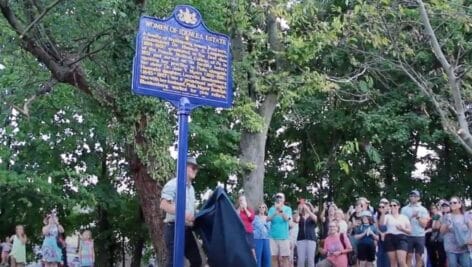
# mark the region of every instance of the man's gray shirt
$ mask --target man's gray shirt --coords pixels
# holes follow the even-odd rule
[[[170,201],[176,206],[177,194],[177,178],[173,178],[167,182],[162,190],[161,195],[161,199],[164,199]],[[186,212],[193,215],[195,212],[195,193],[194,188],[191,183],[187,183],[186,190]],[[167,213],[165,217],[164,222],[175,222],[175,215]]]

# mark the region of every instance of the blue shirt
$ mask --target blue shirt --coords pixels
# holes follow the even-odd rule
[[[402,208],[401,213],[402,214],[406,216],[410,221],[411,227],[411,232],[410,236],[418,237],[422,237],[425,236],[425,229],[420,225],[419,221],[416,217],[412,217],[415,212],[416,212],[418,217],[421,218],[427,218],[429,217],[429,213],[426,208],[419,204],[414,205],[410,204]]]
[[[292,209],[291,208],[287,206],[283,206],[282,211],[289,219],[288,221],[285,221],[281,214],[276,214],[277,212],[275,207],[274,206],[269,209],[268,214],[269,217],[272,217],[271,226],[269,233],[269,234],[272,239],[279,240],[288,240],[289,238],[289,222],[291,218],[292,213]]]
[[[269,239],[269,235],[270,223],[265,221],[258,215],[256,215],[254,220],[252,223],[252,224],[254,228],[254,239]]]

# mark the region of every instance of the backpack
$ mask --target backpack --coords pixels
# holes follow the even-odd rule
[[[356,253],[353,248],[347,255],[348,262],[349,263],[347,264],[352,266],[357,264],[357,257]],[[344,239],[344,234],[340,234],[340,240],[344,249],[346,249],[346,245]]]

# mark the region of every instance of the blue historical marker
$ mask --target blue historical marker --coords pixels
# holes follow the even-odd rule
[[[139,31],[137,36],[136,51],[133,66],[132,89],[135,94],[158,97],[169,101],[178,108],[179,120],[178,154],[177,173],[177,194],[174,248],[174,267],[184,267],[185,223],[186,165],[188,142],[188,117],[192,109],[198,106],[206,106],[227,108],[231,106],[233,100],[230,43],[229,36],[210,31],[203,22],[201,14],[193,7],[186,5],[180,5],[175,8],[171,17],[166,19],[161,19],[144,16],[140,18]]]
[[[202,22],[200,13],[191,6],[176,6],[172,17],[164,20],[144,16],[140,19],[140,23],[133,69],[133,91],[138,94],[154,96],[178,103],[182,97],[187,97],[192,105],[203,105],[215,107],[230,107],[232,103],[232,84],[231,69],[230,40],[228,36],[210,31]]]

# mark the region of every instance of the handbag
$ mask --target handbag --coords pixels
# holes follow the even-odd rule
[[[458,245],[462,247],[465,246],[467,246],[471,237],[471,233],[468,227],[467,223],[465,219],[465,215],[463,215],[463,219],[464,221],[465,227],[461,227],[458,225],[453,221],[453,233]]]
[[[357,256],[354,250],[353,249],[347,254],[348,264],[351,265],[356,265],[357,263]],[[340,240],[342,244],[344,250],[345,248],[346,250],[346,245],[344,241],[344,234],[340,234]]]

